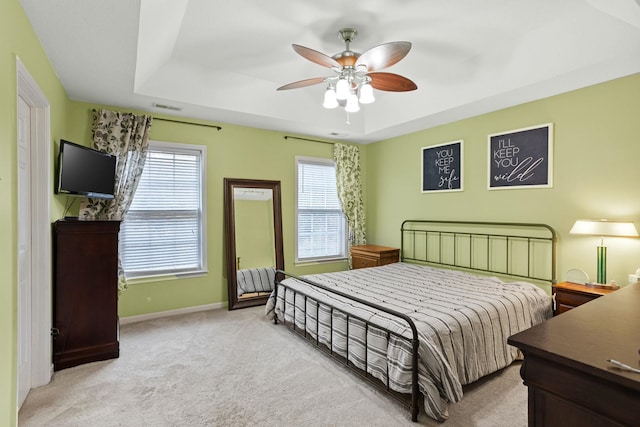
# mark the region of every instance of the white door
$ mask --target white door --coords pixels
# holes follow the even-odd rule
[[[18,256],[18,374],[18,406],[22,405],[31,387],[31,350],[32,328],[31,322],[32,316],[32,263],[31,212],[31,113],[29,105],[24,101],[22,97],[18,97],[18,144],[17,148],[18,168]]]

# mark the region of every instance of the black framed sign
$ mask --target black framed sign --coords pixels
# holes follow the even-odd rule
[[[463,140],[422,148],[422,184],[421,188],[423,193],[446,191],[463,191],[463,176],[462,172],[463,160]]]
[[[488,136],[489,151],[488,184],[489,189],[538,188],[547,188],[552,187],[552,124],[547,124],[494,134]]]

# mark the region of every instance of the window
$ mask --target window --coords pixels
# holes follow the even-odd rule
[[[297,228],[297,245],[296,262],[343,259],[347,257],[346,251],[347,245],[347,224],[337,194],[335,164],[332,160],[296,157],[297,172],[296,176],[297,194],[297,210],[296,214]]]
[[[120,239],[120,252],[124,271],[127,278],[172,274],[198,273],[206,270],[205,196],[204,192],[206,147],[183,144],[150,141],[146,162],[133,200],[121,228]]]

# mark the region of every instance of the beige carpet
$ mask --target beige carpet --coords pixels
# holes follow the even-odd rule
[[[465,399],[450,406],[450,419],[442,424],[421,414],[418,424],[410,422],[408,410],[400,403],[379,391],[329,357],[323,355],[282,326],[266,321],[261,307],[233,311],[219,310],[171,317],[126,325],[121,328],[121,355],[119,359],[89,364],[56,372],[50,384],[31,391],[19,414],[19,426],[90,426],[439,426],[510,426],[527,426],[527,391],[519,376],[519,363],[465,388]]]

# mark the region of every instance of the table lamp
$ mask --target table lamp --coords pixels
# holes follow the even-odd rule
[[[617,221],[601,219],[599,220],[577,220],[571,229],[569,234],[595,235],[601,238],[600,246],[597,247],[597,284],[602,285],[606,285],[606,253],[607,249],[604,245],[604,236],[627,237],[637,237],[638,233],[633,222],[629,221]]]

